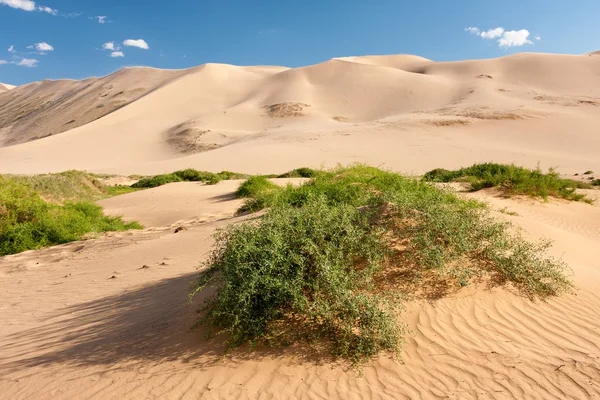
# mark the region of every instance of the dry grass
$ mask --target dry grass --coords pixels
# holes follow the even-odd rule
[[[184,125],[180,125],[166,133],[166,142],[180,152],[186,154],[198,153],[212,150],[221,147],[219,144],[206,142],[204,136],[212,131],[210,130],[201,130],[197,128],[187,127],[187,129]]]
[[[432,119],[430,120],[425,120],[424,122],[429,125],[440,127],[464,126],[472,124],[471,123],[471,121],[464,119]]]
[[[310,107],[310,105],[302,103],[292,102],[283,102],[285,103],[272,104],[265,107],[268,116],[272,118],[278,118],[295,117],[304,116],[307,115],[303,113],[304,108]]]
[[[348,122],[349,120],[348,118],[341,116],[334,116],[333,119],[334,120],[338,122]]]

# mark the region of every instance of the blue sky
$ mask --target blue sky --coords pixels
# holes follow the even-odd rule
[[[578,54],[600,49],[600,0],[503,0],[440,0],[418,1],[383,0],[304,0],[300,1],[242,0],[0,0],[0,82],[17,85],[42,79],[81,78],[106,75],[124,66],[145,65],[162,68],[185,68],[208,62],[216,62],[243,65],[273,64],[293,67],[321,62],[333,57],[372,54],[417,54],[437,61],[495,57],[524,51]],[[103,49],[104,43],[113,43],[114,50]]]

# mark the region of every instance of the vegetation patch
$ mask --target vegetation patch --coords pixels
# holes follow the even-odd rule
[[[70,170],[60,173],[36,175],[7,175],[3,177],[4,180],[27,186],[36,192],[44,199],[51,202],[60,203],[66,201],[94,201],[110,197],[135,191],[133,188],[123,185],[112,186],[103,183],[103,179],[109,176],[88,173],[83,171]]]
[[[215,184],[223,180],[238,179],[247,178],[247,175],[226,171],[222,171],[218,173],[214,173],[205,171],[201,171],[193,169],[186,169],[167,174],[157,175],[152,177],[139,179],[139,181],[130,186],[133,188],[152,188],[175,182],[203,182],[207,184]]]
[[[523,195],[545,199],[553,197],[576,201],[591,201],[584,195],[576,192],[576,189],[590,187],[587,184],[568,179],[561,178],[559,174],[552,169],[545,173],[539,169],[532,170],[517,166],[492,163],[485,163],[455,170],[435,169],[426,173],[422,179],[429,182],[468,182],[472,191],[477,191],[485,188],[498,187],[506,196]]]
[[[404,326],[398,322],[399,299],[406,297],[438,298],[475,281],[484,280],[491,285],[508,284],[515,290],[531,298],[546,298],[569,290],[572,284],[565,275],[566,264],[546,256],[547,242],[531,243],[526,240],[507,222],[495,220],[483,203],[465,199],[424,182],[366,166],[355,166],[322,171],[304,185],[280,188],[268,187],[262,179],[243,186],[259,187],[245,193],[248,197],[244,210],[266,209],[262,217],[231,225],[219,231],[213,251],[190,296],[210,288],[215,294],[204,303],[204,315],[198,322],[230,336],[230,346],[235,347],[246,343],[289,344],[305,340],[327,349],[336,355],[358,363],[382,351],[397,352],[402,341]]]
[[[118,217],[109,217],[104,215],[101,207],[89,201],[66,201],[62,204],[45,201],[36,190],[19,180],[0,176],[0,256],[16,253],[79,240],[94,234],[111,231],[121,231],[131,229],[140,229],[141,225],[135,222],[126,223]]]

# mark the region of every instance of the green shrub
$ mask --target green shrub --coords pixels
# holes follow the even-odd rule
[[[6,255],[82,239],[86,235],[110,231],[117,231],[142,228],[136,222],[126,223],[119,218],[105,216],[100,207],[91,202],[84,201],[59,204],[49,203],[43,200],[37,192],[24,184],[11,179],[0,177],[0,255]]]
[[[464,199],[421,181],[366,166],[359,165],[320,173],[309,182],[299,187],[289,186],[278,190],[260,188],[267,179],[259,179],[258,190],[248,183],[246,208],[251,203],[258,209],[257,198],[268,208],[262,218],[224,228],[218,235],[215,248],[192,293],[196,293],[210,286],[216,288],[216,295],[208,300],[202,322],[231,334],[231,346],[262,341],[279,344],[315,337],[329,344],[334,354],[357,361],[365,359],[382,351],[397,351],[404,330],[396,321],[397,299],[404,296],[439,297],[478,279],[486,279],[491,285],[508,283],[525,296],[544,298],[569,290],[572,284],[565,276],[566,265],[546,256],[548,242],[531,243],[523,239],[508,223],[496,221],[482,203]]]
[[[591,185],[596,186],[600,186],[600,179],[596,179],[592,181],[591,184]]]
[[[215,173],[205,171],[201,171],[193,169],[183,169],[170,174],[157,175],[153,177],[141,179],[130,187],[135,188],[152,188],[164,185],[169,183],[186,181],[189,182],[203,182],[207,184],[216,184],[222,180],[239,179],[246,178],[247,175],[226,171]]]
[[[321,171],[315,170],[310,168],[302,167],[277,176],[279,178],[312,178],[317,176],[320,172]]]
[[[546,199],[550,196],[576,201],[589,201],[585,195],[576,192],[577,188],[587,187],[586,184],[562,178],[552,168],[545,174],[539,169],[531,170],[513,165],[507,165],[490,163],[474,164],[473,166],[456,170],[435,169],[426,173],[422,179],[429,182],[452,182],[461,181],[469,183],[473,191],[497,186],[505,195],[524,195]]]
[[[589,170],[583,173],[585,175],[590,175],[594,173],[593,171]]]
[[[264,176],[253,176],[248,179],[242,183],[239,187],[236,192],[237,197],[244,198],[252,197],[256,197],[263,193],[273,191],[279,190],[281,188],[270,181]]]

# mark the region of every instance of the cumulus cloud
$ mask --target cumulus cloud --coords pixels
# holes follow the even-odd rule
[[[92,17],[97,20],[99,24],[105,24],[107,21],[108,16],[94,16],[96,17]]]
[[[519,47],[528,44],[534,44],[529,38],[530,34],[528,30],[524,29],[516,31],[515,30],[507,31],[502,27],[493,28],[486,31],[483,31],[477,27],[469,27],[464,30],[484,39],[497,39],[498,46],[502,48]],[[537,35],[534,39],[538,41],[542,38]]]
[[[26,11],[32,11],[36,10],[36,5],[34,1],[28,0],[0,0],[0,4],[6,5],[12,8],[19,9]]]
[[[132,47],[136,47],[141,49],[148,50],[149,46],[145,40],[141,39],[128,39],[122,42],[124,46]]]
[[[541,41],[542,40],[541,36],[537,35],[539,36],[535,36],[534,39],[537,41]]]
[[[41,52],[53,51],[55,49],[51,45],[45,42],[35,43],[35,49]]]
[[[7,64],[9,63],[5,60],[0,60],[0,65]]]
[[[514,47],[518,47],[522,46],[526,44],[533,44],[533,42],[529,39],[530,33],[527,29],[523,29],[518,31],[510,31],[504,32],[503,36],[498,40],[499,46],[503,48]]]
[[[103,44],[102,48],[105,50],[116,50],[114,42],[107,42]]]
[[[480,33],[480,36],[485,39],[494,39],[503,36],[504,32],[505,32],[504,28],[500,27],[492,29],[491,29],[487,31],[483,32]]]
[[[12,45],[8,48],[8,52],[13,53],[17,52],[16,51],[14,47],[14,45]]]
[[[124,57],[124,53],[120,51],[114,51],[110,53],[110,57],[114,58],[123,57]]]
[[[19,61],[15,62],[14,62],[17,66],[30,67],[28,68],[35,67],[36,67],[39,62],[38,60],[34,59],[28,59],[24,58]]]
[[[57,10],[50,7],[44,6],[40,6],[36,5],[35,1],[29,0],[0,0],[0,5],[5,5],[9,7],[26,11],[34,11],[45,12],[55,16],[59,13]]]

